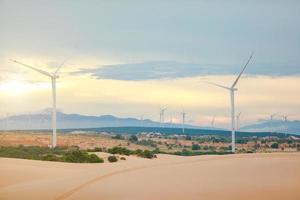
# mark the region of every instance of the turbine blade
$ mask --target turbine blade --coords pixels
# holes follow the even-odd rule
[[[230,90],[230,88],[222,85],[211,82],[203,81],[205,83],[219,87],[225,89]]]
[[[62,65],[58,66],[57,70],[54,72],[54,74],[55,76],[64,64],[65,64],[66,60],[65,60],[60,64]]]
[[[11,60],[11,59],[9,60],[13,62],[24,66],[38,72],[52,78],[53,76],[49,73],[45,71],[39,69],[23,63],[15,60]]]
[[[249,63],[253,56],[253,54],[252,52],[249,58],[243,68],[241,72],[240,73],[231,87],[232,88],[234,88],[241,76]]]

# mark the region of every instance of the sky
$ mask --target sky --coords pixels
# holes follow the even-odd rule
[[[254,56],[237,86],[236,108],[241,114],[241,125],[252,123],[260,119],[267,119],[271,113],[276,113],[278,118],[287,114],[291,120],[300,119],[300,2],[291,0],[239,1],[235,0],[221,1],[214,0],[184,1],[169,0],[163,1],[143,1],[127,0],[103,1],[99,0],[83,1],[60,0],[44,1],[30,0],[26,1],[10,0],[0,0],[0,117],[4,117],[12,114],[34,112],[51,107],[51,86],[48,78],[9,61],[14,59],[50,72],[54,72],[57,66],[66,61],[60,73],[57,85],[57,101],[59,109],[67,113],[76,113],[88,115],[97,115],[110,114],[122,117],[150,118],[159,121],[159,107],[166,107],[165,120],[169,121],[172,115],[173,122],[180,122],[180,113],[185,110],[189,124],[208,126],[215,115],[215,125],[221,127],[229,127],[229,96],[228,91],[205,84],[204,80],[230,86],[253,51]]]

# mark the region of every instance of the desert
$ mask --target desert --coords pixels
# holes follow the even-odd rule
[[[106,199],[110,200],[119,199],[205,199],[213,200],[220,199],[300,199],[300,153],[261,153],[256,154],[215,155],[186,157],[170,155],[158,155],[158,159],[146,159],[134,157],[118,163],[86,164],[78,164],[28,160],[7,158],[0,158],[0,171],[1,175],[0,188],[0,200],[29,199],[61,200],[68,199],[72,200],[87,199]]]

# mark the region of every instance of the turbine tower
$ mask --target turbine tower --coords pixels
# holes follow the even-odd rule
[[[231,123],[232,141],[232,151],[234,154],[235,150],[235,133],[236,129],[235,114],[235,107],[234,96],[234,92],[237,91],[237,88],[235,87],[237,84],[244,71],[249,63],[253,56],[253,53],[252,53],[246,63],[242,69],[242,70],[239,74],[236,79],[230,87],[225,86],[218,84],[210,82],[205,82],[207,83],[224,89],[228,90],[230,94],[231,106]]]
[[[185,129],[185,120],[186,114],[184,110],[184,108],[182,108],[182,132],[184,135]]]
[[[64,62],[60,65],[58,67],[54,73],[49,73],[47,72],[31,66],[15,60],[9,60],[13,62],[24,66],[40,73],[50,78],[51,78],[52,86],[52,98],[53,102],[52,119],[52,143],[51,147],[54,148],[56,147],[57,143],[56,126],[56,79],[59,78],[58,73],[58,72],[62,66],[63,66]]]

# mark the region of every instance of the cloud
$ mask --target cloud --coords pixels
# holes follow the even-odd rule
[[[94,68],[82,69],[71,74],[75,75],[84,74],[89,74],[94,77],[98,79],[108,79],[119,80],[138,81],[144,80],[163,79],[171,79],[189,77],[212,75],[235,75],[239,73],[242,67],[241,65],[236,65],[232,66],[226,65],[207,65],[192,63],[185,63],[170,61],[157,61],[153,62],[148,62],[127,64],[104,65]],[[250,66],[246,69],[245,73],[251,75],[283,76],[287,76],[300,75],[300,68],[295,66],[291,66],[287,67],[283,64],[250,64]]]

